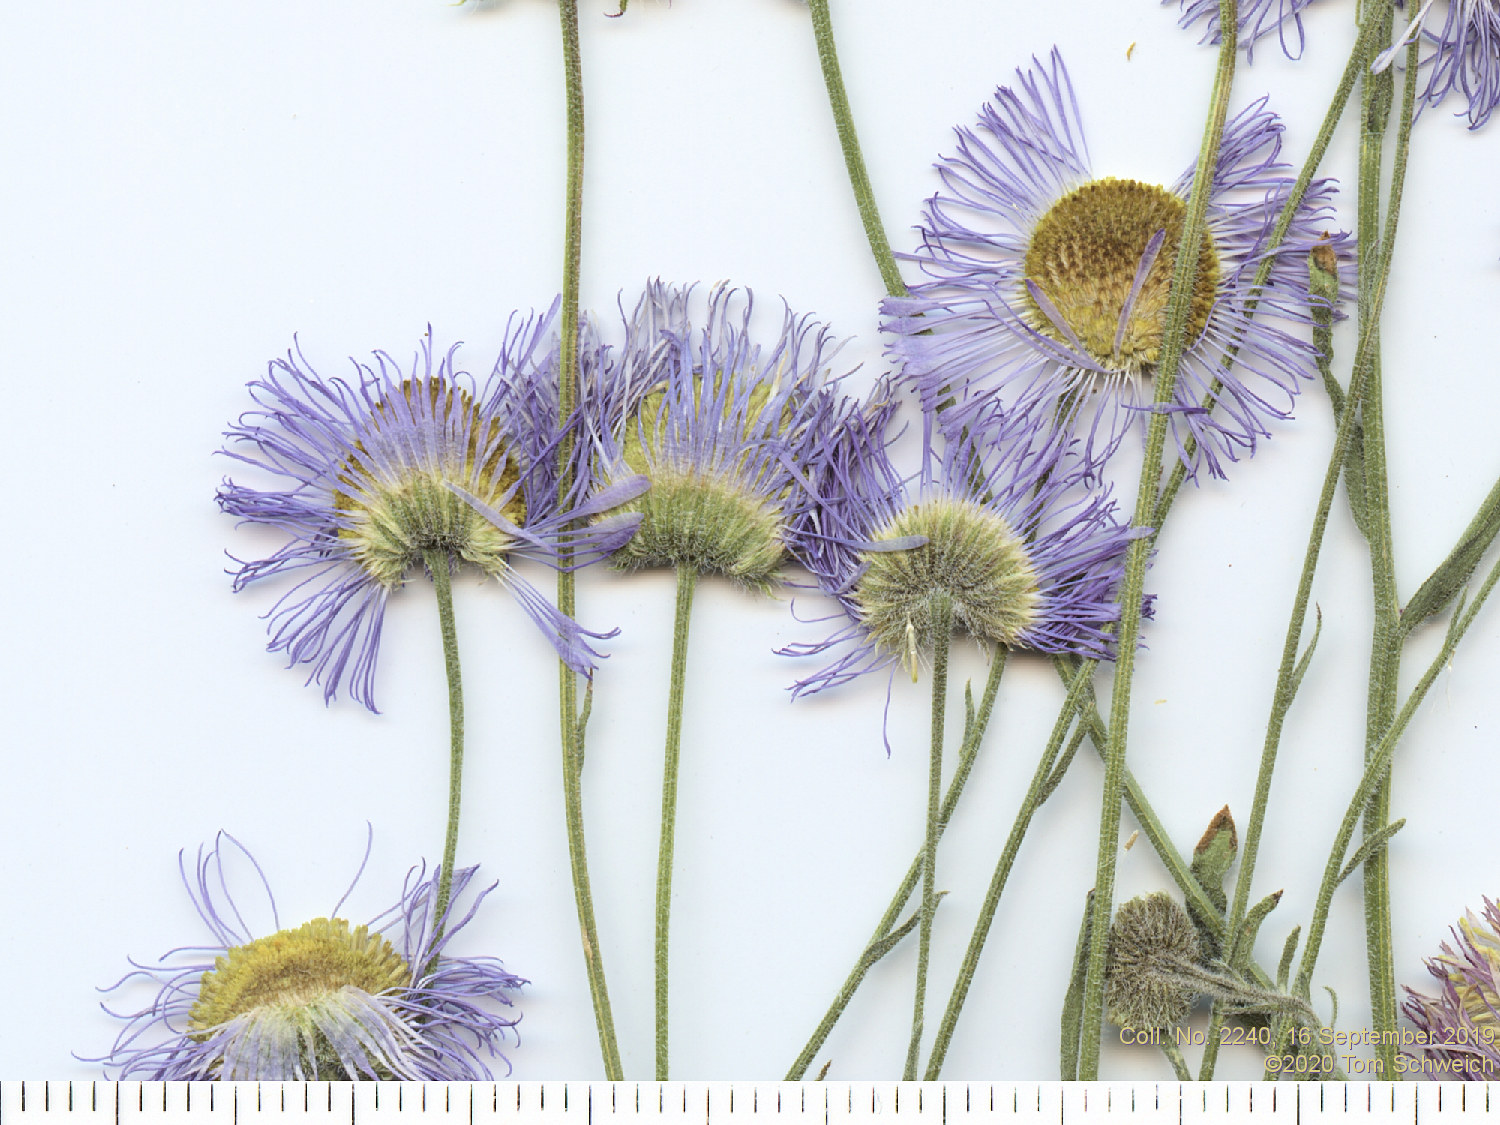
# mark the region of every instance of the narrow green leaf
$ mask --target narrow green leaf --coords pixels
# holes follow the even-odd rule
[[[1320,605],[1315,603],[1315,631],[1294,668],[1290,681],[1285,706],[1289,707],[1298,690],[1314,652],[1321,633],[1322,618]]]
[[[1300,935],[1300,924],[1293,927],[1286,940],[1283,949],[1277,972],[1277,985],[1279,990],[1286,991],[1289,982],[1291,966]]]
[[[586,682],[583,703],[576,722],[576,768],[581,772],[584,764],[586,728],[591,714],[593,686],[593,681],[590,677]]]
[[[1038,806],[1048,800],[1062,780],[1076,753],[1087,734],[1087,728],[1080,723],[1074,732],[1055,766],[1039,790],[1036,802]]]
[[[962,744],[967,744],[973,734],[976,720],[976,711],[973,698],[972,681],[966,681],[964,694],[965,712],[965,719]]]
[[[1333,886],[1337,887],[1373,855],[1383,848],[1387,843],[1406,823],[1405,817],[1383,827],[1377,832],[1368,837],[1355,852],[1337,878]]]
[[[1467,597],[1467,591],[1461,591],[1454,608],[1445,636],[1442,648],[1446,652],[1451,652],[1461,638],[1462,633],[1464,613]]]
[[[1090,945],[1092,911],[1094,893],[1091,889],[1087,895],[1075,953],[1074,968],[1065,997],[1061,1019],[1060,1077],[1064,1082],[1077,1080],[1080,1051],[1080,1040],[1084,1003],[1084,990]]]
[[[1194,850],[1190,866],[1193,873],[1207,889],[1212,886],[1221,890],[1225,878],[1238,852],[1238,842],[1237,831],[1229,807],[1225,806],[1215,814]]]
[[[1364,432],[1362,424],[1357,420],[1351,425],[1344,465],[1344,476],[1347,496],[1351,514],[1358,529],[1367,540],[1370,535],[1364,455]]]
[[[1500,481],[1497,481],[1460,537],[1456,545],[1420,587],[1402,612],[1400,628],[1403,634],[1408,633],[1424,620],[1440,612],[1470,580],[1482,557],[1500,533]]]
[[[917,910],[908,919],[882,938],[869,944],[860,958],[858,964],[863,971],[867,971],[894,948],[903,938],[910,934],[920,921],[921,911]],[[939,899],[949,892],[942,891],[937,893]]]
[[[1242,937],[1238,946],[1239,954],[1233,967],[1237,970],[1243,970],[1248,961],[1260,927],[1264,920],[1276,906],[1284,891],[1278,890],[1262,899],[1247,912],[1241,931]]]

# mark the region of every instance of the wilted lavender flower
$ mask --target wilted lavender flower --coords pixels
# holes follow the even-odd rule
[[[1300,58],[1305,41],[1301,14],[1314,0],[1241,0],[1239,6],[1237,44],[1245,53],[1247,62],[1253,61],[1254,47],[1259,40],[1273,33],[1277,33],[1283,51],[1288,58]],[[1178,0],[1181,12],[1179,25],[1186,28],[1201,22],[1206,26],[1202,43],[1220,44],[1219,0]],[[1161,0],[1165,4],[1174,0]]]
[[[691,288],[679,289],[650,283],[630,322],[623,356],[605,370],[584,409],[598,429],[595,454],[599,475],[616,480],[643,473],[650,481],[650,490],[621,510],[640,513],[640,527],[611,560],[624,569],[686,566],[700,574],[722,574],[752,589],[765,590],[773,585],[786,553],[784,501],[811,438],[826,430],[839,407],[827,366],[839,346],[821,325],[786,310],[779,335],[767,350],[753,341],[750,324],[754,298],[720,285],[711,292],[702,328],[690,325]]]
[[[222,832],[206,854],[201,847],[192,873],[178,856],[185,888],[213,938],[208,944],[180,946],[153,964],[139,964],[109,992],[143,981],[159,989],[150,1004],[133,1013],[108,1012],[128,1022],[103,1061],[119,1080],[478,1080],[492,1077],[486,1060],[492,1058],[519,1017],[499,1014],[492,1005],[511,1006],[510,994],[526,982],[489,957],[455,957],[444,953],[451,940],[472,919],[490,888],[478,892],[462,914],[458,905],[478,868],[456,870],[451,901],[442,918],[432,917],[439,873],[410,872],[397,904],[367,925],[354,925],[336,916],[349,890],[327,917],[282,930],[264,873],[239,843]],[[247,858],[265,888],[277,932],[253,939],[223,874],[226,841]]]
[[[1440,982],[1441,992],[1434,998],[1409,988],[1403,1012],[1426,1036],[1427,1042],[1419,1046],[1421,1059],[1409,1068],[1433,1079],[1500,1080],[1500,969],[1500,907],[1486,897],[1483,920],[1469,911],[1453,933],[1457,949],[1444,942],[1441,955],[1425,962],[1429,973]]]
[[[1117,593],[1128,542],[1148,532],[1119,524],[1107,489],[1082,492],[1078,487],[1085,467],[1077,458],[1061,455],[1064,438],[1015,424],[994,411],[938,451],[930,443],[916,479],[902,478],[890,460],[888,430],[899,403],[879,389],[872,404],[845,419],[837,433],[828,433],[795,498],[794,552],[826,593],[841,602],[849,622],[821,643],[789,645],[786,655],[809,655],[842,649],[834,663],[793,685],[794,696],[823,690],[902,660],[912,675],[937,642],[935,602],[941,598],[951,606],[953,626],[986,644],[1110,659],[1113,641],[1107,629],[1118,619]]]
[[[570,665],[587,673],[596,655],[584,638],[598,637],[562,614],[510,567],[512,556],[523,555],[557,565],[559,545],[568,546],[572,567],[596,559],[627,539],[639,517],[613,516],[571,532],[569,523],[599,514],[645,487],[639,479],[588,497],[586,481],[559,503],[554,462],[561,432],[556,420],[556,343],[549,344],[553,312],[539,318],[513,322],[495,370],[480,386],[453,366],[454,349],[438,358],[425,337],[409,374],[384,352],[375,353],[373,366],[357,364],[355,383],[316,376],[298,351],[270,364],[267,376],[248,387],[257,406],[228,431],[226,455],[291,482],[283,491],[226,481],[218,492],[220,508],[245,522],[263,524],[289,532],[290,540],[267,558],[241,563],[233,581],[236,591],[264,578],[292,573],[298,580],[269,613],[270,650],[287,652],[291,664],[306,664],[330,701],[347,672],[350,696],[374,710],[373,679],[386,600],[414,568],[470,563],[508,587]],[[494,520],[480,515],[468,500],[484,502]]]
[[[937,166],[946,189],[927,204],[921,252],[911,256],[934,280],[913,287],[911,297],[885,301],[895,354],[929,410],[945,402],[941,423],[951,432],[968,425],[972,405],[987,393],[1000,396],[1009,412],[1056,420],[1069,431],[1086,435],[1086,459],[1097,463],[1112,450],[1132,420],[1143,420],[1153,396],[1146,385],[1159,360],[1171,279],[1192,177],[1191,169],[1169,189],[1126,179],[1093,177],[1076,100],[1060,54],[1054,50],[1049,67],[1037,62],[981,110],[978,130],[959,129],[959,152]],[[1261,101],[1229,121],[1211,179],[1208,218],[1189,315],[1188,337],[1169,409],[1177,448],[1189,469],[1197,469],[1189,437],[1213,475],[1223,476],[1223,462],[1252,452],[1269,419],[1287,416],[1302,380],[1312,377],[1315,352],[1310,342],[1268,322],[1276,319],[1295,329],[1311,322],[1307,257],[1328,218],[1329,181],[1314,182],[1272,261],[1266,286],[1254,300],[1252,281],[1293,180],[1277,159],[1282,126]],[[1199,405],[1219,378],[1209,411]]]

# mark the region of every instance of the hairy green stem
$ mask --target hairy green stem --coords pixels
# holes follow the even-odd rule
[[[903,910],[921,876],[926,845],[910,863],[907,872],[871,937],[818,1025],[786,1074],[786,1081],[801,1081],[814,1059],[871,968],[879,960]],[[1006,664],[1008,649],[995,648],[978,710],[966,729],[955,770],[943,799],[938,826],[939,838],[953,815],[987,728]]]
[[[1178,245],[1158,367],[1155,374],[1157,404],[1172,402],[1178,365],[1183,349],[1213,177],[1223,133],[1236,62],[1237,0],[1220,0],[1221,46],[1209,112]],[[1091,928],[1094,934],[1107,934],[1113,911],[1113,888],[1118,844],[1131,690],[1150,542],[1147,536],[1130,543],[1120,595],[1121,617],[1117,631],[1117,661],[1112,696],[1100,821],[1100,835]],[[1079,1072],[1080,1080],[1096,1080],[1104,1013],[1106,942],[1091,943],[1085,980]],[[1168,416],[1157,411],[1151,415],[1134,516],[1137,526],[1147,527],[1157,511]]]
[[[1262,257],[1253,279],[1245,316],[1253,314],[1275,261],[1275,255],[1291,226],[1325,154],[1349,101],[1357,81],[1367,68],[1378,41],[1378,21],[1367,21],[1357,38],[1331,103],[1308,155],[1262,250]],[[1197,449],[1197,442],[1190,434],[1186,446],[1188,456],[1173,467],[1163,491],[1153,523],[1158,530],[1187,477],[1187,463]],[[1204,411],[1212,410],[1223,388],[1223,381],[1216,377],[1201,402]],[[1240,348],[1235,345],[1226,351],[1220,367],[1226,369],[1233,364]]]
[[[461,676],[451,584],[450,559],[446,550],[428,549],[423,552],[425,566],[431,574],[437,600],[449,699],[450,747],[448,812],[442,861],[433,915],[434,924],[439,934],[445,929],[444,918],[450,901],[461,807],[463,758],[464,754],[464,709]]]
[[[935,636],[932,676],[931,732],[926,823],[922,865],[922,898],[919,931],[919,948],[911,1030],[903,1077],[907,1081],[916,1081],[924,1024],[926,987],[930,954],[932,925],[937,902],[936,879],[936,856],[940,833],[939,826],[942,791],[942,763],[947,695],[947,676],[952,637],[953,603],[948,594],[935,592],[931,596]]]
[[[578,707],[577,676],[565,662],[559,661],[559,698],[565,815],[571,874],[586,970],[606,1078],[615,1082],[624,1078],[604,972],[588,872],[581,785],[584,731]],[[584,156],[584,111],[577,0],[559,0],[566,96],[567,166],[560,335],[558,422],[565,427],[578,399],[578,340]],[[558,496],[566,498],[572,486],[572,435],[565,435],[558,449]],[[571,618],[576,611],[574,574],[566,565],[558,573],[558,609]]]
[[[1438,675],[1446,665],[1500,578],[1500,562],[1490,569],[1469,607],[1458,607],[1442,646],[1396,715],[1392,724],[1378,744],[1347,807],[1329,854],[1293,990],[1294,994],[1307,999],[1310,995],[1310,984],[1326,926],[1333,893],[1341,878],[1345,858],[1354,833],[1372,796],[1388,772],[1400,738]]]
[[[838,60],[830,14],[827,0],[808,0],[823,75],[849,178],[870,247],[888,293],[893,296],[905,296],[907,291],[899,271],[882,223],[860,147]]]
[[[1032,818],[1054,786],[1053,769],[1075,713],[1081,713],[1081,700],[1090,692],[1095,661],[1085,660],[1068,683],[1068,692],[1037,765],[1027,792],[1015,817],[983,902],[933,1045],[925,1075],[926,1082],[937,1080],[1011,870]]]
[[[1136,821],[1197,918],[1222,942],[1227,931],[1225,917],[1218,907],[1207,895],[1188,862],[1175,847],[1145,793],[1128,769],[1125,775],[1125,801]],[[1081,703],[1081,718],[1089,737],[1102,760],[1106,752],[1107,730],[1097,708],[1090,685],[1086,685]],[[1276,987],[1275,978],[1246,956],[1238,967],[1260,988],[1271,990]],[[1065,685],[1072,682],[1071,660],[1060,656],[1054,663]],[[1337,1068],[1329,1075],[1336,1080],[1343,1080],[1342,1070]],[[1306,1021],[1315,1031],[1322,1027],[1314,1017]]]
[[[1400,611],[1395,575],[1383,408],[1383,369],[1379,349],[1379,324],[1368,317],[1371,280],[1362,269],[1359,287],[1361,322],[1375,338],[1367,364],[1366,391],[1360,410],[1363,433],[1365,528],[1371,563],[1373,619],[1366,727],[1366,761],[1370,759],[1395,717],[1401,652]],[[1398,1019],[1393,960],[1388,851],[1381,847],[1364,863],[1363,884],[1372,1029],[1377,1033],[1375,1053],[1382,1075],[1395,1075],[1399,1051],[1393,1035]],[[1394,77],[1390,69],[1365,78],[1359,173],[1359,239],[1376,238],[1380,230],[1380,191],[1385,134],[1388,123]],[[1373,792],[1364,820],[1366,838],[1381,833],[1389,821],[1391,792],[1388,772]],[[1377,8],[1387,42],[1394,25],[1394,4],[1385,0]],[[1414,44],[1407,55],[1409,81],[1414,81],[1417,62]],[[1376,251],[1384,256],[1390,248],[1379,244]]]
[[[1375,265],[1369,276],[1367,311],[1361,318],[1359,338],[1345,413],[1352,416],[1364,381],[1372,374],[1378,339],[1378,327],[1388,286],[1396,230],[1400,215],[1406,165],[1409,156],[1412,116],[1416,103],[1416,66],[1409,66],[1404,85],[1389,201]],[[1299,966],[1298,987],[1305,999],[1335,885],[1325,880],[1314,913]],[[1411,715],[1405,707],[1385,729],[1367,755],[1366,779],[1371,779],[1365,803],[1384,786],[1385,768],[1372,775],[1372,769],[1383,754],[1387,768],[1395,743]],[[1435,664],[1408,702],[1412,709],[1419,693],[1424,693],[1440,665]],[[1443,651],[1446,655],[1472,619],[1472,610],[1455,637],[1452,630]],[[1337,855],[1340,864],[1347,847],[1346,838]],[[1480,601],[1493,583],[1493,573],[1487,580]],[[1386,1074],[1396,1074],[1393,1062]]]
[[[1192,1076],[1182,1052],[1173,1039],[1171,1032],[1164,1029],[1160,1041],[1160,1049],[1173,1067],[1174,1073],[1178,1080],[1186,1082],[1192,1080]]]
[[[1228,941],[1226,959],[1232,964],[1240,954],[1241,924],[1245,918],[1284,722],[1295,695],[1298,657],[1312,586],[1339,477],[1344,466],[1355,417],[1364,395],[1363,377],[1357,372],[1341,415],[1312,524],[1286,633],[1265,735],[1253,802],[1239,859],[1240,864],[1226,930]],[[1218,1031],[1224,1016],[1222,1005],[1216,1005],[1205,1046],[1199,1080],[1212,1079],[1218,1051]]]
[[[659,858],[656,890],[655,953],[656,1080],[663,1081],[668,1079],[668,980],[671,895],[682,716],[690,618],[698,574],[693,566],[678,564],[676,597],[664,760]]]
[[[1227,927],[1229,942],[1227,956],[1231,963],[1245,952],[1238,947],[1242,939],[1241,926],[1246,915],[1284,723],[1296,692],[1296,673],[1302,630],[1311,596],[1311,590],[1336,489],[1354,434],[1355,420],[1367,398],[1370,387],[1360,372],[1356,372],[1338,417],[1335,439],[1318,501],[1288,624],[1269,715],[1251,811],[1248,819]],[[1206,1081],[1213,1077],[1221,1038],[1218,1033],[1226,1014],[1223,1004],[1214,1004],[1198,1078]],[[1358,60],[1361,71],[1379,39],[1379,19],[1370,19],[1363,28],[1351,57],[1351,67]],[[1324,125],[1333,125],[1348,99],[1351,77],[1348,68],[1341,86],[1337,115],[1331,107]]]

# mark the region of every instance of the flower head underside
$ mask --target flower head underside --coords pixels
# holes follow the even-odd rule
[[[794,685],[794,694],[813,693],[898,662],[913,673],[940,639],[935,622],[952,619],[954,629],[990,646],[1108,658],[1126,546],[1142,532],[1117,522],[1107,489],[1082,491],[1083,463],[1065,453],[1064,439],[993,413],[964,434],[928,446],[921,471],[913,479],[901,476],[890,457],[891,426],[900,400],[879,390],[873,403],[847,415],[836,434],[828,434],[795,497],[794,545],[797,558],[840,605],[848,622],[822,642],[788,646],[786,655],[838,654],[832,664]]]
[[[556,349],[549,315],[513,322],[495,371],[479,384],[454,366],[454,350],[439,356],[426,338],[409,369],[380,352],[370,364],[356,364],[354,381],[317,376],[297,351],[271,364],[267,375],[248,388],[256,405],[227,432],[226,455],[251,467],[273,487],[227,479],[218,492],[219,507],[244,523],[265,525],[287,534],[287,542],[265,558],[237,563],[235,590],[277,576],[296,580],[270,611],[270,650],[285,652],[293,665],[306,664],[330,701],[345,682],[352,697],[374,709],[374,674],[386,601],[413,574],[436,565],[472,566],[506,586],[571,666],[587,673],[597,655],[586,640],[596,636],[560,613],[510,565],[517,556],[559,565],[559,549],[566,543],[571,567],[592,561],[627,538],[636,520],[627,516],[606,517],[578,530],[572,525],[637,492],[644,482],[627,483],[602,496],[588,494],[586,483],[565,498],[556,495],[556,452],[565,428],[556,418]]]
[[[838,345],[819,324],[785,311],[779,333],[763,348],[752,329],[753,298],[720,285],[711,292],[701,328],[689,321],[692,289],[676,289],[655,282],[648,287],[629,324],[625,352],[609,372],[597,403],[598,459],[608,479],[635,472],[650,479],[650,489],[623,509],[640,514],[640,528],[612,559],[622,569],[687,566],[700,574],[720,574],[758,591],[774,586],[786,554],[785,500],[799,466],[808,459],[807,445],[839,407],[828,365]]]

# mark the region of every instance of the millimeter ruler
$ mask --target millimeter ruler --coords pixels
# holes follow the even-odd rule
[[[63,1117],[102,1125],[504,1125],[624,1125],[628,1122],[715,1125],[889,1121],[945,1125],[949,1122],[1020,1122],[1053,1125],[1231,1122],[1296,1125],[1324,1122],[1397,1122],[1408,1125],[1500,1119],[1500,1084],[1407,1082],[1290,1083],[1237,1082],[957,1083],[594,1082],[402,1083],[0,1081],[0,1125],[60,1125]]]

